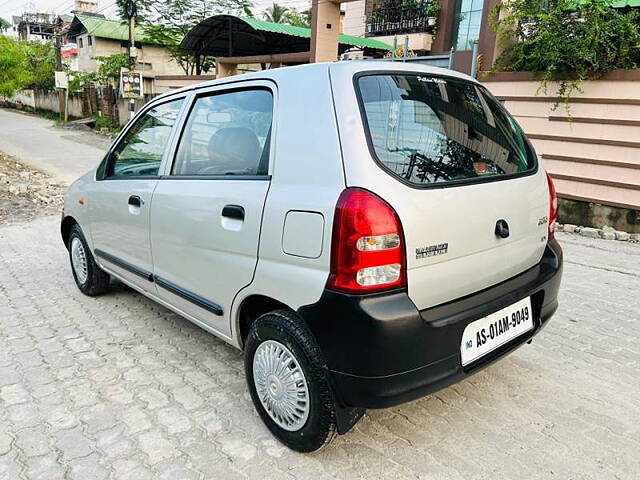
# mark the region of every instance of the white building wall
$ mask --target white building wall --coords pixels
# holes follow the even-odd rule
[[[83,72],[91,72],[97,69],[97,62],[91,57],[103,54],[97,50],[95,44],[97,39],[94,37],[91,38],[92,45],[89,45],[89,35],[85,33],[86,34],[79,35],[75,40],[78,46],[77,65],[77,70]]]
[[[365,0],[359,0],[355,1],[343,3],[345,12],[343,23],[343,33],[347,35],[360,36],[364,36],[365,32]]]

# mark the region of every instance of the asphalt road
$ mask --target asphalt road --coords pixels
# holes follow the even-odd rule
[[[0,151],[18,158],[32,167],[45,171],[64,183],[69,184],[77,178],[98,164],[112,140],[90,132],[73,130],[56,126],[52,121],[33,115],[5,109],[0,109]]]

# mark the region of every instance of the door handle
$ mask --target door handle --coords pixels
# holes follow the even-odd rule
[[[240,220],[244,220],[245,216],[245,211],[243,207],[238,205],[226,205],[222,210],[222,216],[225,217]]]
[[[501,238],[508,238],[510,234],[509,227],[508,223],[503,219],[501,219],[497,221],[495,228],[495,235]]]
[[[128,204],[132,206],[141,207],[141,206],[144,202],[142,200],[140,196],[136,195],[131,195],[128,200]]]

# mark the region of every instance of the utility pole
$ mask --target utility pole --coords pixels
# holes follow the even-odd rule
[[[134,0],[127,0],[125,6],[126,13],[128,18],[129,32],[128,61],[128,68],[130,72],[133,72],[136,63],[137,51],[135,44],[135,22],[137,15],[137,6]],[[131,98],[129,101],[129,117],[130,119],[134,117],[135,109],[135,99]]]
[[[61,24],[59,23],[54,26],[55,44],[55,53],[56,57],[55,70],[58,71],[62,71],[62,64],[61,49],[62,45]],[[60,120],[66,116],[66,109],[64,92],[59,87],[57,90],[58,96]],[[63,114],[63,109],[65,111]]]
[[[125,6],[126,13],[128,18],[129,32],[128,59],[128,66],[130,71],[133,71],[135,64],[135,59],[137,56],[137,50],[135,44],[135,20],[137,16],[137,8],[135,0],[127,0]]]

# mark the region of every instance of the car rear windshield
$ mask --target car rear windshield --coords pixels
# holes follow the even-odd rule
[[[408,183],[419,186],[451,183],[480,181],[485,178],[508,177],[533,170],[536,166],[535,154],[529,146],[522,130],[500,103],[481,86],[458,79],[414,74],[377,74],[358,77],[357,83],[370,142],[377,160],[395,176]]]

